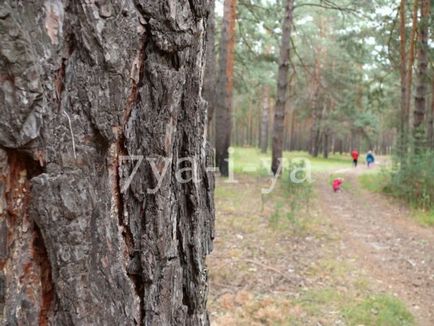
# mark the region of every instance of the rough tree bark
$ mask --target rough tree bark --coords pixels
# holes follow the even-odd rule
[[[269,130],[269,116],[270,112],[269,101],[269,87],[264,85],[263,89],[262,110],[261,128],[260,133],[261,131],[260,144],[261,152],[266,153],[268,148]]]
[[[428,50],[429,52],[428,40],[431,0],[420,0],[420,19],[418,31],[418,50],[417,57],[418,61],[417,78],[417,82],[415,98],[414,119],[413,127],[415,146],[415,151],[420,152],[426,144],[425,123],[425,115],[427,103],[428,90],[430,79],[428,75]]]
[[[224,15],[221,36],[219,62],[215,102],[216,116],[215,128],[216,132],[215,138],[216,160],[216,164],[223,176],[228,176],[228,162],[229,154],[228,150],[231,143],[232,117],[233,74],[235,50],[235,36],[236,14],[236,0],[224,0]]]
[[[284,122],[288,88],[288,78],[290,59],[290,43],[291,31],[293,20],[293,0],[286,0],[284,18],[282,24],[282,37],[280,51],[278,76],[277,81],[277,99],[275,107],[273,126],[272,149],[272,160],[271,169],[275,176],[278,172],[281,161],[283,151],[284,131]]]
[[[207,280],[205,257],[212,249],[213,229],[213,176],[207,172],[206,121],[206,105],[200,95],[204,63],[204,34],[208,12],[208,0],[182,1],[115,0],[109,1],[37,0],[22,2],[8,0],[2,2],[0,13],[0,32],[2,41],[0,56],[0,289],[1,319],[8,325],[209,325],[206,308]],[[128,154],[145,156],[128,188],[128,179],[139,161],[125,158]],[[176,172],[185,167],[181,175],[185,180],[193,176],[198,182],[182,182]],[[191,166],[183,157],[195,158],[194,173],[186,168]]]
[[[213,120],[215,105],[216,70],[215,72],[216,64],[215,37],[215,0],[210,0],[210,6],[209,11],[207,32],[206,57],[206,65],[204,78],[203,93],[204,98],[208,104],[208,114],[207,116],[208,120],[207,125],[208,135],[208,139],[213,140],[215,136],[213,128]]]

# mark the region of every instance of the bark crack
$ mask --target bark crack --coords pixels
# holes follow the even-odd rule
[[[42,298],[41,303],[39,319],[39,326],[46,326],[50,324],[49,321],[50,314],[53,309],[54,295],[54,286],[52,278],[52,271],[49,259],[44,241],[40,230],[38,226],[34,222],[34,231],[33,250],[36,263],[39,265],[40,271],[41,293]]]
[[[8,232],[9,243],[13,243],[16,241],[29,241],[28,246],[30,252],[22,252],[23,256],[29,255],[31,258],[22,260],[23,268],[23,274],[18,276],[27,280],[23,283],[23,287],[30,298],[36,298],[39,294],[39,301],[35,304],[39,309],[39,325],[49,325],[49,319],[53,310],[54,292],[50,262],[41,232],[36,222],[30,219],[29,210],[31,198],[31,179],[45,172],[43,167],[39,161],[34,159],[31,154],[25,151],[15,150],[6,150],[8,161],[8,173],[6,183],[7,192],[6,190],[7,210],[10,230]],[[15,225],[29,225],[32,231],[30,237],[25,240],[27,238],[17,229],[15,229]],[[11,255],[8,255],[7,259],[12,259],[11,264],[17,263]]]
[[[145,52],[146,34],[141,40],[141,45],[138,51],[136,58],[133,63],[131,78],[131,91],[121,118],[121,122],[118,128],[117,140],[115,144],[114,165],[113,163],[115,181],[113,190],[117,208],[119,226],[122,228],[122,235],[128,252],[129,260],[128,264],[132,264],[134,259],[140,252],[140,243],[136,244],[134,240],[134,236],[128,223],[125,209],[124,196],[121,192],[121,181],[120,168],[121,156],[127,156],[128,152],[125,144],[126,140],[124,130],[130,118],[133,109],[139,100],[139,95],[138,91],[143,74],[144,68]],[[133,284],[140,303],[140,317],[139,324],[142,325],[144,320],[144,298],[143,273],[141,264],[137,264],[137,270],[131,271],[127,269],[127,274]]]

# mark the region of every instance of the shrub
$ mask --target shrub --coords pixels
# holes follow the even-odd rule
[[[285,183],[285,189],[288,199],[290,200],[291,212],[295,212],[302,208],[308,208],[309,206],[311,197],[313,192],[312,187],[310,180],[305,181],[300,183],[293,182],[291,179],[291,175],[296,175],[297,180],[305,180],[307,171],[306,170],[306,165],[305,161],[301,160],[301,161],[289,163],[288,169],[283,182]]]
[[[405,164],[396,164],[395,168],[392,172],[389,185],[386,188],[386,190],[396,196],[404,199],[416,207],[428,210],[434,206],[434,152],[429,151],[416,155],[412,155]]]

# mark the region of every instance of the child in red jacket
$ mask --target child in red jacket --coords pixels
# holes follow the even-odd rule
[[[336,178],[335,180],[334,178],[333,184],[332,184],[334,192],[339,192],[341,190],[342,182],[343,184],[343,179],[341,178]]]

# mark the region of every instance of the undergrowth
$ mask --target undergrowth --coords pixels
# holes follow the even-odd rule
[[[395,169],[392,171],[390,181],[385,190],[397,197],[404,199],[414,207],[428,211],[434,207],[434,152],[429,151],[424,153],[416,155],[412,155],[404,164],[396,164]]]
[[[305,161],[301,160],[296,162],[290,162],[283,177],[280,185],[282,189],[283,199],[276,202],[274,211],[270,217],[270,227],[277,228],[282,226],[282,222],[288,223],[296,231],[302,231],[305,227],[305,222],[298,217],[298,212],[304,209],[308,211],[313,193],[312,183],[308,176],[305,164]]]
[[[373,173],[368,173],[360,175],[358,179],[359,179],[360,185],[371,192],[375,192],[378,193],[382,192],[386,192],[391,180],[390,171],[388,171],[384,170],[379,172]]]
[[[384,193],[405,201],[410,206],[413,216],[419,224],[427,226],[434,226],[434,152],[426,152],[426,153],[412,156],[401,165],[395,157],[395,166],[390,170],[372,170],[372,172],[362,174],[358,178],[359,183],[363,188],[375,193]]]
[[[414,209],[413,215],[420,224],[428,226],[434,226],[434,209],[428,210],[416,209],[415,211]]]

